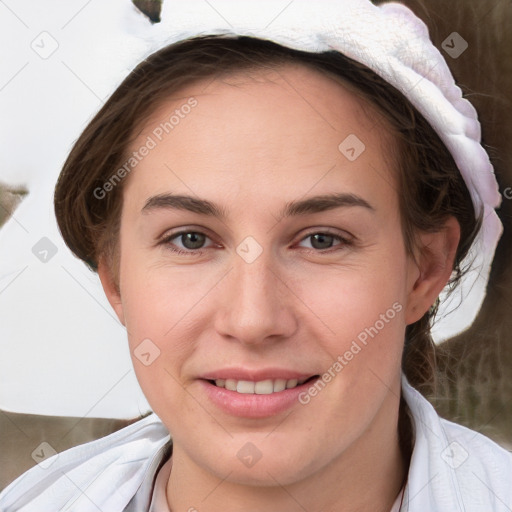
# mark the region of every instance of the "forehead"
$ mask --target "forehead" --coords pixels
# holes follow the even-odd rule
[[[139,135],[129,150],[133,152],[149,144],[151,149],[130,174],[125,184],[125,200],[129,196],[139,203],[150,194],[176,191],[206,195],[207,190],[217,194],[217,199],[239,193],[249,195],[287,190],[293,199],[315,187],[321,187],[323,192],[336,185],[361,189],[373,180],[373,189],[386,185],[394,190],[395,175],[392,149],[395,143],[389,126],[371,105],[331,76],[301,65],[292,64],[265,70],[257,69],[197,82],[177,92],[161,103],[139,130]],[[369,180],[362,179],[364,169]]]

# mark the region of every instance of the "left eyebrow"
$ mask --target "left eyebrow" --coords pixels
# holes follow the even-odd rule
[[[287,217],[317,213],[341,207],[363,207],[375,213],[375,208],[369,204],[366,200],[357,195],[346,193],[338,193],[315,196],[300,200],[286,203],[285,207],[281,210],[281,217]],[[147,200],[140,213],[149,213],[156,210],[163,209],[175,209],[188,211],[225,220],[228,216],[226,210],[222,207],[210,201],[186,195],[164,194],[160,194],[151,197]]]
[[[309,214],[317,213],[341,207],[362,207],[375,212],[375,209],[364,199],[354,194],[346,193],[340,193],[336,194],[329,194],[310,197],[303,200],[296,201],[287,203],[281,212],[281,217],[286,217]]]

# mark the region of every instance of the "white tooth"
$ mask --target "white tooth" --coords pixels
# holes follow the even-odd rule
[[[245,381],[241,380],[237,382],[236,391],[239,393],[250,394],[254,394],[255,383],[251,381]]]
[[[257,394],[269,394],[273,393],[274,389],[273,381],[271,380],[263,380],[265,381],[260,381],[256,382],[254,388],[254,392]]]
[[[298,380],[296,379],[289,379],[291,380],[287,380],[286,384],[286,388],[288,389],[296,387],[298,383]]]
[[[224,388],[225,386],[226,380],[224,379],[219,379],[215,380],[216,387],[220,387]]]
[[[237,391],[237,381],[233,379],[227,379],[225,382],[225,388],[228,390],[233,391]]]
[[[274,381],[273,390],[274,392],[278,392],[282,391],[286,389],[286,380],[284,379],[277,379]]]

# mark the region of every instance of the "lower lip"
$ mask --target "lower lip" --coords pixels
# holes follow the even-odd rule
[[[244,394],[218,387],[206,380],[199,381],[208,397],[215,405],[225,412],[233,416],[248,418],[263,418],[279,414],[294,406],[298,401],[298,396],[315,383],[314,379],[306,382],[294,388],[270,394]]]

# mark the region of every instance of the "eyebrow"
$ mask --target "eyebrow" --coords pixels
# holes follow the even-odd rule
[[[375,208],[369,204],[366,200],[356,195],[348,193],[339,193],[335,194],[330,194],[320,195],[286,203],[280,214],[281,217],[287,217],[317,213],[342,207],[363,207],[375,213]],[[163,209],[174,209],[188,211],[202,215],[215,217],[224,220],[228,217],[227,212],[224,208],[210,201],[186,195],[178,195],[165,193],[153,196],[148,199],[140,212],[144,214]]]

